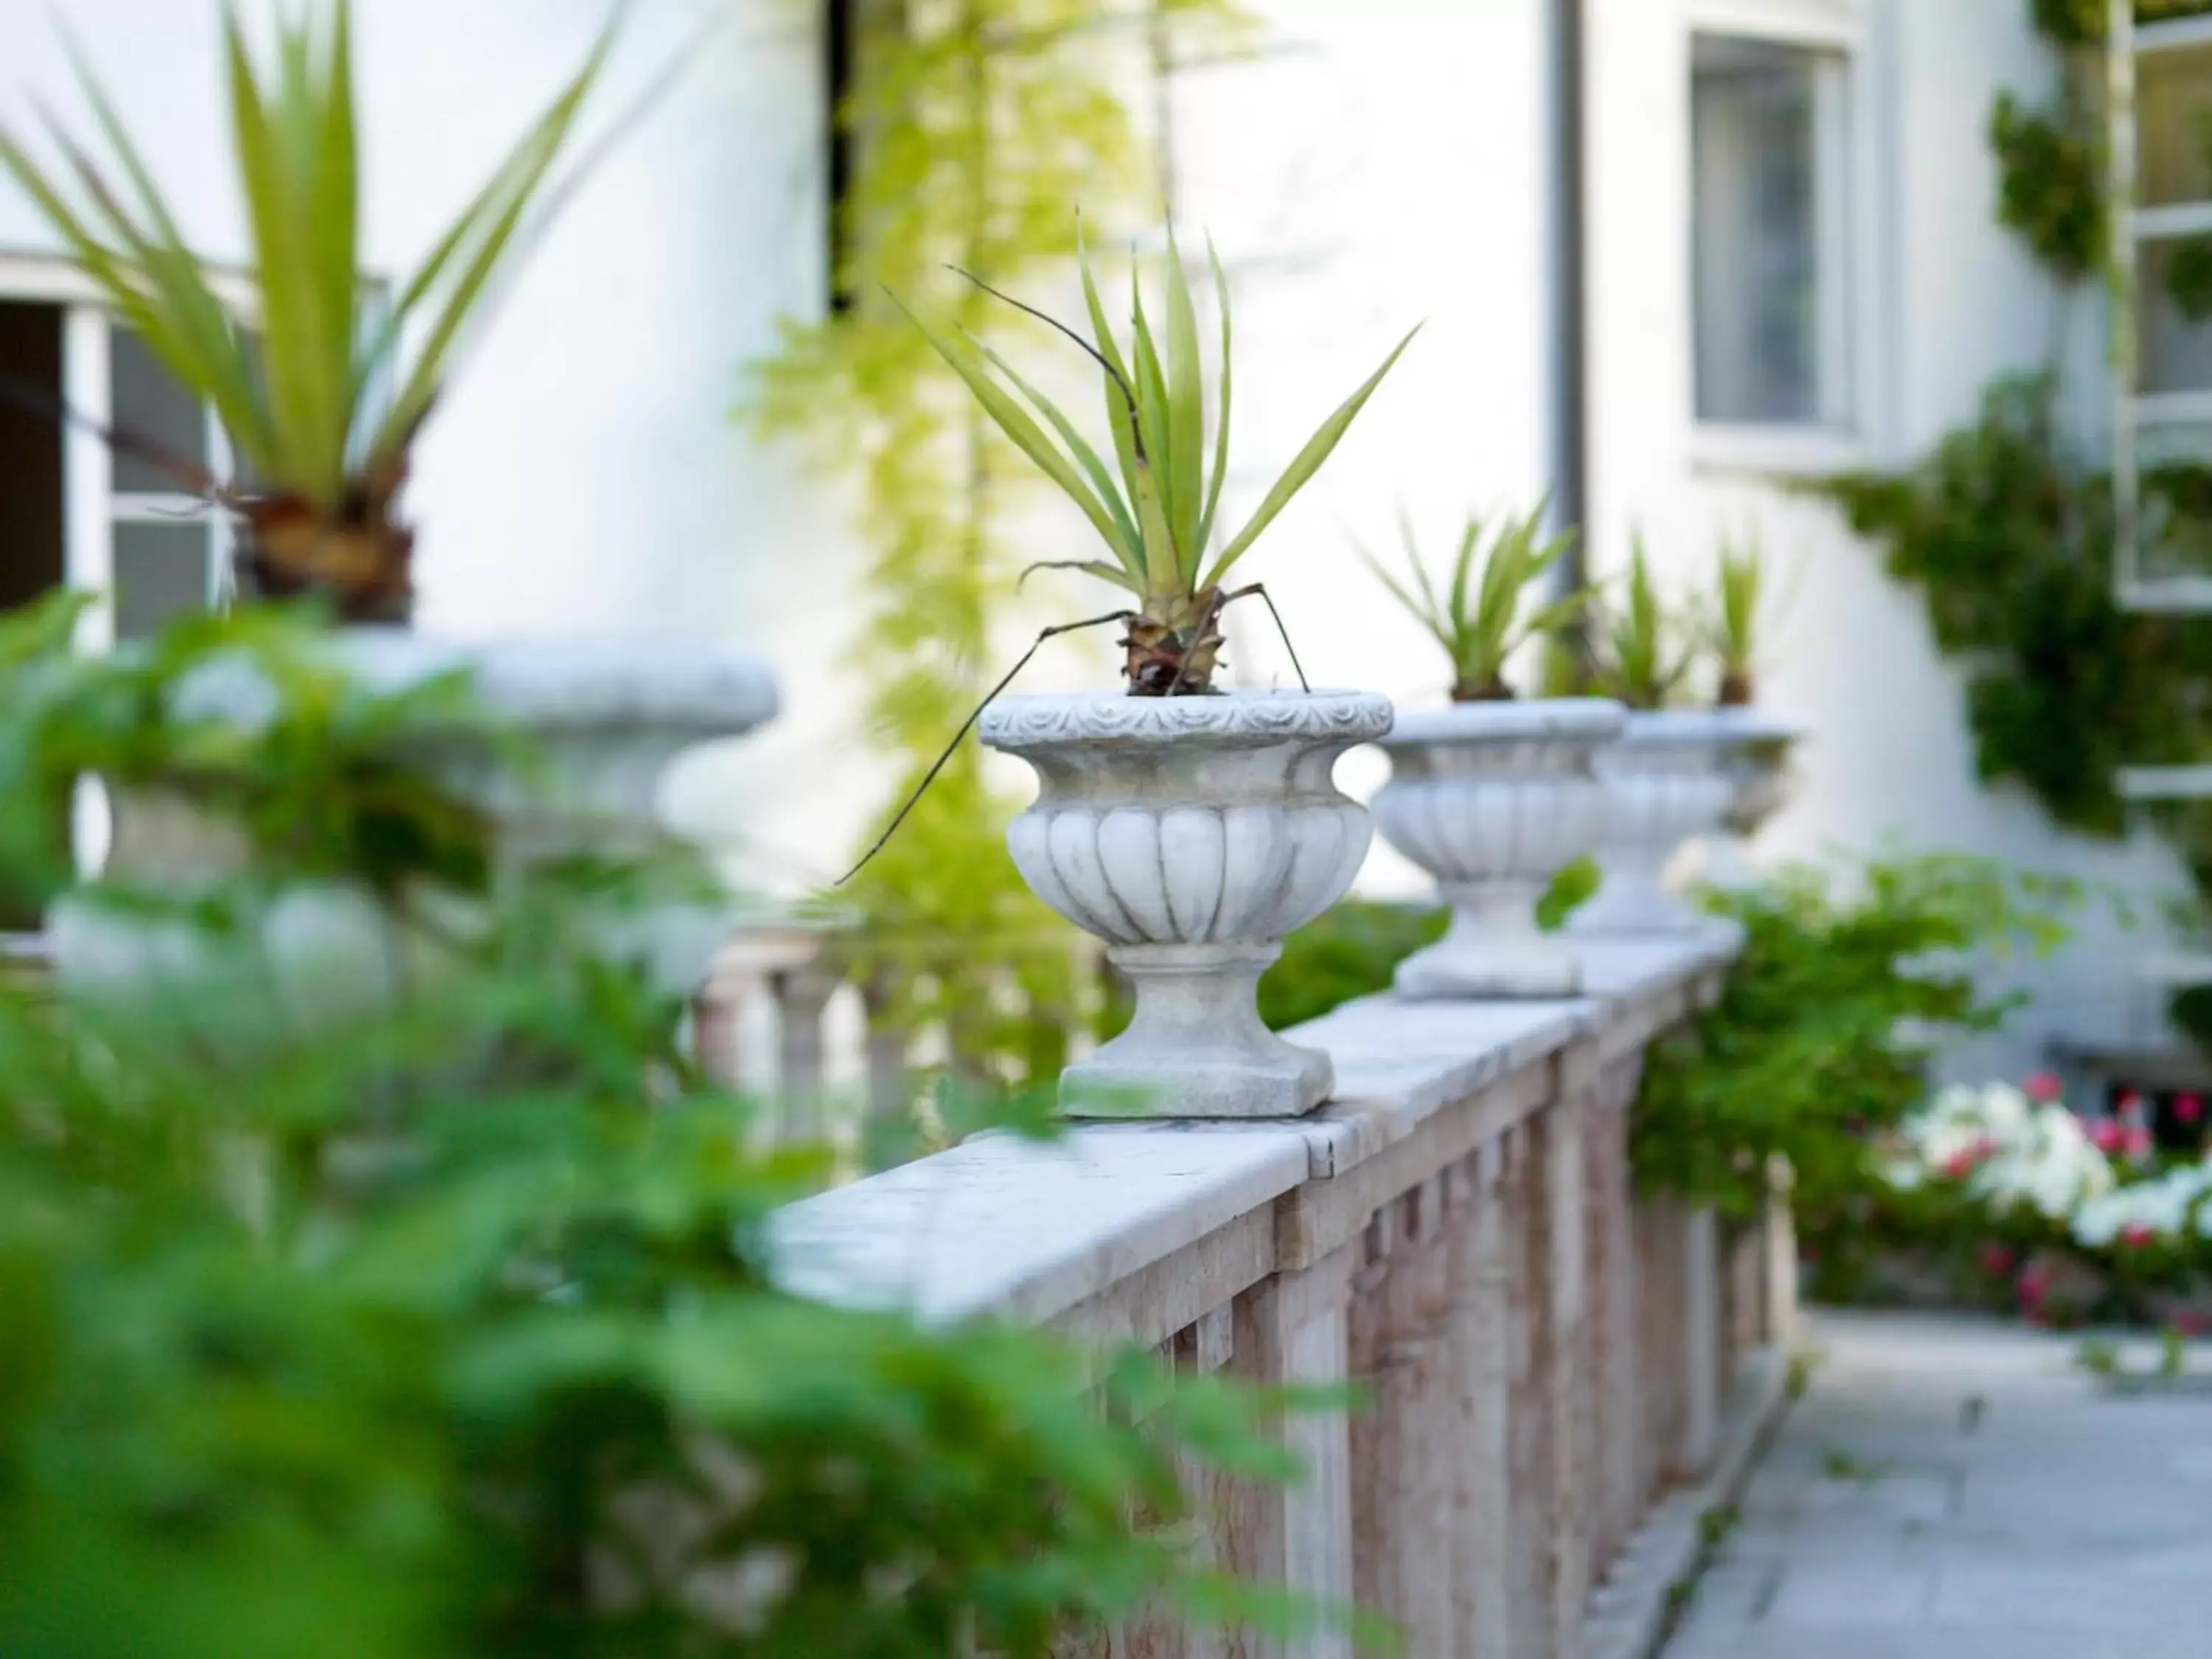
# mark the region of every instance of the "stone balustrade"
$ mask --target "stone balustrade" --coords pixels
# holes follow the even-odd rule
[[[1088,1343],[1152,1346],[1177,1366],[1227,1372],[1261,1383],[1358,1382],[1369,1402],[1360,1413],[1299,1415],[1286,1427],[1308,1474],[1293,1489],[1200,1492],[1215,1559],[1328,1602],[1356,1602],[1404,1628],[1412,1659],[1596,1659],[1645,1647],[1698,1530],[1684,1498],[1734,1439],[1729,1421],[1756,1420],[1780,1392],[1774,1344],[1787,1334],[1793,1291],[1785,1218],[1728,1236],[1711,1213],[1633,1193],[1626,1122],[1648,1044],[1713,995],[1735,945],[1719,926],[1688,939],[1585,942],[1588,994],[1576,1000],[1514,1003],[1353,1002],[1291,1035],[1331,1054],[1338,1083],[1330,1103],[1295,1122],[1094,1124],[1045,1146],[993,1134],[798,1204],[780,1217],[777,1248],[793,1289],[851,1304],[908,1305],[932,1320],[1005,1317],[1048,1326]],[[1285,1650],[1245,1632],[1193,1632],[1157,1620],[1122,1632],[1068,1638],[1067,1655],[1178,1659],[1348,1659],[1349,1636],[1316,1630]]]
[[[781,1130],[792,1138],[810,1139],[848,1126],[830,1121],[840,1110],[879,1120],[898,1117],[911,1109],[917,1077],[928,1074],[950,1045],[946,1032],[915,1027],[902,1018],[895,993],[900,983],[932,973],[939,961],[974,958],[971,945],[943,940],[890,953],[897,966],[867,970],[850,959],[851,934],[835,922],[763,920],[740,926],[720,951],[694,1005],[694,1047],[712,1075],[742,1088],[777,1111]],[[1068,951],[1073,974],[1093,981],[1103,996],[1107,970],[1101,945],[1073,930],[1057,929],[1048,937],[1050,948]],[[1063,1038],[1072,1056],[1091,1044],[1088,1020],[1069,1021],[1062,1010]],[[1009,1013],[1021,1006],[1021,994],[1009,975],[1000,1001]]]

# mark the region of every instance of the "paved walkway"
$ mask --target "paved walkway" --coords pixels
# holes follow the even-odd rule
[[[1954,1319],[1829,1315],[1809,1321],[1808,1341],[1825,1355],[1750,1485],[1738,1520],[1698,1589],[1663,1659],[2212,1659],[2212,1391],[2203,1382],[2212,1355],[2197,1352],[2195,1389],[2116,1396],[2072,1368],[2073,1340]],[[2155,1358],[2142,1346],[2128,1358],[2147,1371]]]

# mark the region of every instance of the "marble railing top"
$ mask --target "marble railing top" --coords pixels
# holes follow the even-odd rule
[[[1342,1176],[1443,1111],[1579,1042],[1618,1032],[1630,1042],[1731,961],[1741,943],[1733,927],[1719,925],[1691,938],[1578,941],[1592,994],[1575,1000],[1515,1003],[1409,1003],[1385,996],[1358,1000],[1285,1035],[1330,1052],[1338,1078],[1334,1097],[1310,1117],[1285,1122],[1091,1124],[1042,1145],[998,1133],[789,1206],[770,1230],[780,1281],[796,1292],[852,1305],[908,1307],[932,1321],[998,1315],[1041,1323],[1308,1182]]]

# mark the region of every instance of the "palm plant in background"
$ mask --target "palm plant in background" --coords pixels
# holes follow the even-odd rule
[[[1711,642],[1720,669],[1716,702],[1725,707],[1748,706],[1754,699],[1760,606],[1765,590],[1765,562],[1763,549],[1754,536],[1738,542],[1724,539],[1717,551]]]
[[[1601,690],[1633,709],[1650,710],[1663,707],[1686,678],[1694,661],[1694,651],[1681,637],[1683,629],[1660,598],[1642,533],[1632,538],[1631,559],[1622,599],[1601,606],[1602,656],[1596,674]]]
[[[1209,245],[1220,314],[1218,397],[1207,398],[1196,313],[1180,255],[1170,235],[1164,340],[1155,334],[1132,273],[1131,339],[1126,351],[1110,325],[1086,258],[1079,260],[1092,339],[982,283],[988,292],[1056,329],[1089,354],[1102,375],[1107,422],[1116,465],[1111,471],[1069,418],[990,347],[915,315],[915,325],[968,386],[997,426],[1080,508],[1104,543],[1111,559],[1047,562],[1046,568],[1076,568],[1125,590],[1137,608],[1046,631],[1125,622],[1126,676],[1132,696],[1169,696],[1210,692],[1222,641],[1216,625],[1226,605],[1265,592],[1258,584],[1224,592],[1224,579],[1329,455],[1413,336],[1409,331],[1375,373],[1323,422],[1269,489],[1249,520],[1207,558],[1228,463],[1231,390],[1231,326],[1226,282]],[[1215,404],[1209,441],[1207,404]]]
[[[360,270],[359,173],[349,0],[340,0],[297,24],[277,20],[272,65],[258,70],[231,11],[222,28],[235,160],[247,211],[260,327],[258,337],[222,303],[131,137],[91,70],[80,60],[79,75],[124,185],[50,118],[47,125],[64,166],[46,170],[15,135],[0,127],[0,161],[32,198],[108,304],[188,391],[216,410],[250,483],[216,478],[171,456],[148,453],[191,489],[241,517],[240,579],[264,597],[323,594],[346,621],[404,621],[410,606],[412,534],[398,510],[412,442],[435,401],[447,368],[525,225],[611,44],[611,29],[389,301]],[[147,451],[144,441],[118,432],[110,441]],[[402,335],[420,332],[411,357],[402,352]]]
[[[1529,640],[1567,625],[1581,614],[1591,595],[1578,588],[1530,611],[1525,603],[1528,592],[1556,568],[1577,539],[1573,530],[1544,541],[1540,528],[1546,508],[1541,505],[1524,517],[1506,516],[1484,547],[1484,523],[1472,516],[1463,529],[1449,583],[1441,590],[1435,585],[1421,556],[1410,523],[1401,519],[1401,532],[1412,584],[1402,581],[1364,549],[1361,556],[1389,591],[1447,653],[1454,670],[1453,700],[1460,702],[1509,699],[1516,695],[1504,676],[1509,659]]]

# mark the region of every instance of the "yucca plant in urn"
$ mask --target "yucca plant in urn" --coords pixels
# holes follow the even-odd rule
[[[394,760],[428,766],[483,815],[500,857],[564,857],[653,836],[654,793],[671,759],[696,743],[740,734],[775,713],[775,690],[763,668],[726,650],[665,638],[556,637],[480,645],[413,634],[415,532],[402,504],[415,446],[438,402],[456,352],[489,318],[484,303],[513,273],[513,255],[537,241],[579,175],[553,174],[614,42],[612,25],[404,280],[385,289],[361,270],[362,192],[349,3],[321,0],[295,16],[277,11],[259,61],[235,12],[224,10],[221,71],[247,245],[252,316],[228,307],[89,64],[80,76],[111,159],[54,126],[51,167],[21,137],[0,126],[0,160],[98,297],[224,428],[236,471],[220,477],[135,433],[107,432],[107,442],[157,467],[234,526],[236,630],[192,627],[189,641],[118,652],[116,687],[166,700],[145,717],[188,724],[236,752],[266,737],[294,695],[385,720]],[[110,881],[178,891],[235,875],[249,855],[235,793],[173,769],[160,776],[106,771],[114,815]],[[123,975],[159,944],[130,917],[64,905],[54,918],[55,956],[64,978]],[[295,941],[321,938],[341,964],[387,954],[370,897],[292,894]],[[487,726],[506,728],[544,763],[531,767]]]
[[[1452,915],[1445,938],[1399,965],[1395,989],[1411,999],[1573,996],[1582,988],[1582,963],[1572,948],[1539,927],[1537,904],[1559,872],[1592,850],[1603,823],[1604,799],[1593,758],[1619,737],[1626,714],[1617,702],[1591,697],[1519,699],[1506,676],[1522,647],[1575,620],[1588,600],[1580,590],[1539,602],[1531,597],[1553,578],[1573,534],[1543,538],[1543,509],[1487,527],[1479,518],[1466,524],[1448,576],[1440,586],[1428,572],[1409,527],[1404,533],[1408,574],[1403,580],[1368,555],[1370,567],[1446,653],[1454,678],[1447,708],[1402,712],[1383,744],[1394,775],[1372,804],[1378,828],[1389,843],[1435,878]]]
[[[1720,830],[1731,799],[1731,786],[1720,764],[1730,732],[1726,713],[1710,708],[1674,707],[1698,659],[1694,629],[1662,599],[1643,537],[1637,535],[1620,594],[1601,606],[1599,686],[1626,706],[1629,712],[1620,740],[1599,758],[1598,771],[1606,790],[1606,810],[1597,851],[1602,877],[1597,892],[1569,919],[1566,931],[1579,936],[1668,936],[1698,932],[1707,924],[1704,913],[1668,889],[1667,876],[1675,856],[1687,843]]]
[[[1727,722],[1720,766],[1730,788],[1723,828],[1708,841],[1702,879],[1715,887],[1740,887],[1756,878],[1747,847],[1762,826],[1792,798],[1797,781],[1790,759],[1805,731],[1801,724],[1757,704],[1757,672],[1770,599],[1769,568],[1763,548],[1755,536],[1723,539],[1717,550],[1710,605],[1710,644],[1718,671],[1716,701]]]
[[[1010,852],[1026,882],[1058,914],[1106,942],[1109,958],[1134,988],[1127,1028],[1062,1074],[1060,1098],[1071,1114],[1217,1118],[1291,1117],[1313,1109],[1334,1086],[1328,1057],[1279,1039],[1259,1019],[1255,988],[1288,933],[1343,896],[1364,860],[1371,836],[1368,812],[1333,783],[1336,759],[1389,731],[1393,711],[1381,695],[1310,690],[1222,690],[1219,621],[1227,605],[1256,599],[1273,609],[1260,584],[1226,585],[1244,556],[1333,451],[1412,337],[1328,417],[1235,532],[1215,536],[1228,462],[1231,389],[1228,289],[1218,259],[1210,259],[1220,318],[1218,367],[1207,374],[1189,282],[1171,236],[1158,328],[1133,283],[1126,334],[1113,328],[1086,259],[1080,261],[1090,336],[1042,319],[1087,356],[1103,389],[1110,464],[1072,420],[1000,357],[963,336],[915,319],[998,425],[1080,509],[1103,545],[1103,556],[1073,563],[1126,596],[1115,611],[1045,632],[1118,624],[1124,686],[1110,692],[992,696],[976,718],[981,740],[1033,766],[1040,793],[1009,830]]]

